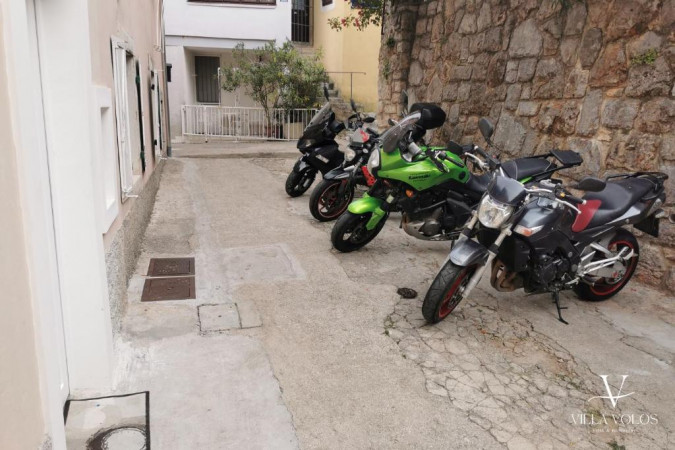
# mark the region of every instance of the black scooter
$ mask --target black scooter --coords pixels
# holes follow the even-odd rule
[[[568,323],[562,319],[559,292],[572,288],[580,299],[590,301],[602,301],[614,296],[628,283],[635,271],[639,257],[639,245],[634,235],[623,227],[629,225],[653,236],[658,236],[660,219],[667,215],[662,207],[666,199],[664,183],[668,175],[656,172],[640,172],[610,176],[603,180],[586,176],[573,188],[587,192],[582,198],[576,197],[565,189],[560,181],[545,180],[525,186],[507,175],[500,163],[481,151],[492,167],[494,175],[482,200],[428,291],[423,304],[423,315],[428,322],[436,323],[448,316],[464,298],[468,296],[486,270],[491,269],[491,286],[500,291],[511,291],[522,287],[528,293],[551,293],[561,322]],[[478,126],[489,144],[494,128],[482,118]]]
[[[324,105],[312,118],[297,143],[297,148],[302,154],[295,164],[285,183],[285,189],[287,194],[292,197],[298,197],[305,193],[315,180],[316,175],[319,171],[324,175],[341,164],[344,159],[344,154],[340,152],[335,137],[352,124],[348,120],[347,124],[337,120],[330,103],[327,89],[324,85],[324,95],[327,101]]]

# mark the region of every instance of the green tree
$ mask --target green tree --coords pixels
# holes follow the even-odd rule
[[[320,61],[320,54],[309,57],[301,55],[289,41],[278,47],[274,40],[259,48],[251,50],[246,50],[243,43],[239,43],[233,51],[234,63],[230,66],[221,68],[222,85],[223,89],[230,92],[242,87],[251,98],[262,106],[268,119],[272,123],[271,111],[275,108],[283,108],[287,110],[298,108],[308,108],[316,105],[319,94],[319,85],[327,79],[324,67]]]

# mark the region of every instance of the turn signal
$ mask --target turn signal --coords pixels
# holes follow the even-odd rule
[[[406,192],[406,196],[410,198],[412,198],[414,195],[414,191],[409,189],[407,189]]]
[[[522,235],[526,237],[529,237],[543,229],[543,225],[531,228],[529,228],[519,225],[518,225],[514,228],[514,232],[515,232]]]

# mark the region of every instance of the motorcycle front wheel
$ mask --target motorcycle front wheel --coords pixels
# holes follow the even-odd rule
[[[340,190],[344,182],[348,184],[348,180],[326,180],[324,179],[315,187],[310,197],[309,206],[312,216],[318,220],[324,222],[334,220],[344,213],[354,197],[354,186],[351,184],[345,188],[345,192],[340,196]]]
[[[462,267],[448,261],[442,268],[432,283],[425,297],[422,308],[423,315],[426,321],[431,324],[438,323],[449,315],[457,306],[463,298],[463,292],[476,270],[477,266]]]
[[[333,228],[331,234],[331,241],[334,248],[344,253],[351,252],[359,249],[366,245],[378,235],[387,220],[387,216],[383,217],[375,227],[371,230],[366,229],[366,225],[372,216],[372,213],[358,215],[347,211],[338,219]]]
[[[312,170],[307,170],[303,172],[298,172],[294,170],[288,175],[285,185],[285,192],[291,197],[296,197],[300,196],[306,192],[314,181],[317,172]]]

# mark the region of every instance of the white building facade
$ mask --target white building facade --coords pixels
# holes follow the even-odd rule
[[[298,34],[298,11],[305,3],[291,0],[165,0],[166,41],[166,59],[171,68],[171,79],[168,85],[170,108],[171,138],[176,141],[181,139],[181,129],[182,125],[181,110],[184,105],[213,105],[249,107],[257,106],[242,90],[230,93],[221,90],[218,75],[218,68],[232,61],[232,50],[239,42],[249,49],[262,47],[266,43],[275,39],[278,44],[290,40],[302,40],[302,33]]]
[[[0,403],[0,449],[65,449],[63,406],[68,398],[109,393],[113,386],[115,319],[120,313],[133,254],[129,253],[143,233],[143,225],[135,218],[144,216],[153,205],[143,199],[153,199],[166,145],[167,112],[165,94],[161,0],[120,0],[115,2],[87,0],[0,0],[0,192],[0,284],[6,287],[0,299]]]

